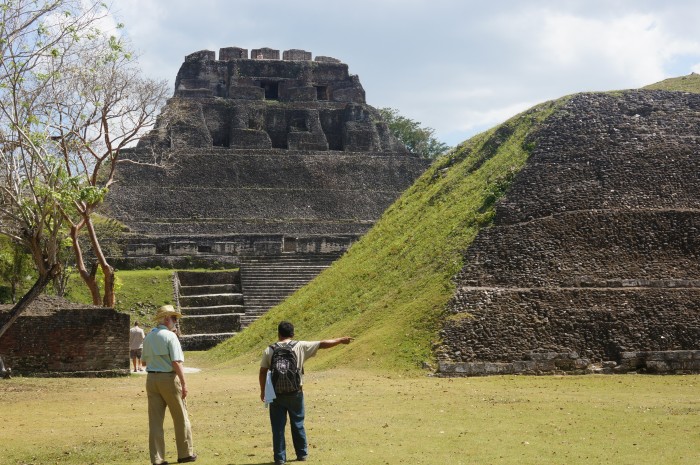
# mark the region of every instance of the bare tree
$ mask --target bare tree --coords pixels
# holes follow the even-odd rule
[[[133,56],[122,42],[112,37],[107,40],[82,48],[76,66],[63,68],[60,79],[55,80],[50,96],[53,100],[45,106],[51,111],[50,120],[52,138],[58,141],[64,169],[71,180],[70,203],[60,203],[64,218],[69,226],[78,271],[91,292],[94,304],[108,306],[114,306],[114,272],[102,250],[93,220],[93,215],[104,199],[114,179],[120,152],[139,137],[144,130],[154,124],[159,110],[165,101],[168,89],[166,83],[142,77]],[[88,272],[79,238],[83,228],[87,233],[91,247],[104,276],[104,296],[100,295],[94,267]]]
[[[113,179],[120,151],[154,121],[157,109],[165,99],[165,83],[140,78],[133,56],[119,39],[106,35],[97,25],[110,14],[101,2],[88,3],[83,0],[5,0],[0,7],[0,232],[30,251],[39,276],[33,288],[14,307],[9,320],[0,329],[0,337],[29,304],[60,271],[59,250],[65,235],[71,239],[81,275],[91,289],[94,303],[113,306],[113,271],[101,251],[91,216],[104,198]],[[105,297],[101,297],[92,274],[86,272],[78,234],[85,227],[92,248],[105,275]]]
[[[81,41],[81,33],[91,28],[101,16],[100,7],[83,8],[78,0],[14,0],[3,2],[0,8],[0,232],[30,252],[38,273],[38,279],[29,292],[15,304],[8,319],[0,329],[0,337],[60,270],[58,251],[62,237],[62,216],[54,199],[54,194],[61,186],[62,175],[59,164],[54,156],[55,146],[35,112],[40,103],[40,96],[50,86],[53,76],[45,74],[46,63],[53,61],[62,62],[70,53],[70,46]]]

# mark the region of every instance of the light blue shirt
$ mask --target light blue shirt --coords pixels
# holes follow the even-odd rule
[[[150,331],[143,342],[143,348],[142,359],[147,363],[147,371],[152,372],[173,372],[172,362],[177,361],[184,362],[184,355],[179,341],[175,333],[169,330],[164,325],[160,325]]]

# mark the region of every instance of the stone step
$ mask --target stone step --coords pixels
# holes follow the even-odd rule
[[[300,267],[264,267],[250,267],[245,269],[242,273],[241,279],[244,280],[252,276],[261,276],[273,274],[276,275],[290,275],[301,274],[318,273],[330,267],[328,266],[316,266],[312,267],[308,266]]]
[[[251,279],[247,279],[243,281],[243,285],[241,291],[244,289],[250,289],[251,286],[270,285],[281,285],[287,283],[292,284],[307,283],[319,275],[316,273],[312,273],[310,274],[298,274],[291,276],[282,276],[276,275],[252,277]]]
[[[241,317],[241,320],[252,318],[256,318],[265,314],[268,309],[265,307],[261,307],[261,308],[253,310],[249,312],[248,312]]]
[[[243,274],[247,273],[252,270],[290,270],[317,269],[321,269],[326,268],[331,265],[326,263],[292,264],[284,264],[274,263],[266,264],[260,263],[262,264],[246,264],[242,270]]]
[[[343,254],[337,253],[333,254],[292,254],[270,255],[246,256],[241,256],[239,261],[243,264],[258,263],[280,263],[299,262],[303,263],[314,262],[331,262],[336,260]]]
[[[249,308],[252,306],[262,306],[271,304],[275,304],[284,300],[292,295],[291,293],[285,295],[263,296],[250,296],[248,302],[247,300],[245,308]]]
[[[215,305],[217,306],[193,307],[181,307],[180,310],[184,316],[195,315],[220,314],[235,313],[245,313],[245,305]]]
[[[180,340],[183,350],[192,351],[200,351],[207,350],[215,346],[219,343],[228,339],[236,335],[238,332],[225,332],[221,333],[199,334],[181,335]]]
[[[316,277],[319,273],[310,273],[308,274],[299,274],[291,275],[275,274],[254,276],[247,278],[242,281],[242,287],[245,288],[258,283],[273,283],[296,282],[306,282]]]
[[[202,334],[228,332],[235,332],[240,330],[241,318],[243,314],[237,313],[228,313],[226,314],[193,315],[183,318],[180,322],[180,327],[182,334]]]
[[[211,294],[187,296],[180,296],[179,299],[181,307],[202,307],[222,305],[243,305],[244,301],[242,293],[231,293],[229,294]]]
[[[263,292],[268,290],[277,289],[297,289],[311,281],[310,281],[288,282],[290,281],[278,282],[263,282],[252,284],[249,286],[244,287],[245,294],[247,295],[253,292]]]
[[[273,295],[267,296],[263,295],[257,296],[249,296],[249,297],[246,303],[246,309],[252,305],[262,305],[269,302],[277,302],[282,300],[291,295],[291,293],[284,295]]]
[[[321,271],[316,272],[294,273],[265,273],[251,274],[250,276],[246,276],[242,281],[243,287],[252,283],[268,281],[306,281],[310,280],[319,275]]]
[[[210,271],[205,272],[191,271],[180,271],[176,272],[180,285],[188,286],[193,285],[220,284],[225,284],[238,283],[240,280],[240,272],[236,270],[234,271],[218,271],[214,272]]]
[[[179,287],[180,295],[184,296],[210,294],[239,293],[241,292],[241,288],[240,284],[211,284],[191,286],[184,286],[182,285]]]
[[[310,273],[308,274],[299,274],[289,275],[275,274],[254,276],[248,277],[242,281],[242,290],[256,284],[269,283],[273,283],[278,284],[287,282],[292,283],[307,282],[315,278],[320,273]]]

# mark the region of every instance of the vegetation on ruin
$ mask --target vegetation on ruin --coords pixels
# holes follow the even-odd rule
[[[700,93],[700,74],[694,73],[689,74],[689,75],[671,78],[646,86],[642,89],[655,90],[680,91],[685,92]]]
[[[585,465],[591,464],[688,465],[700,463],[700,412],[697,400],[698,376],[562,376],[532,377],[520,376],[446,379],[375,374],[364,370],[339,369],[319,372],[313,358],[309,363],[306,378],[307,420],[311,463],[373,465],[412,463],[420,464]],[[147,404],[143,374],[124,378],[62,379],[20,378],[0,381],[0,403],[4,406],[0,434],[3,439],[2,464],[69,465],[104,464],[148,464]],[[213,367],[198,353],[187,353],[187,365],[202,368],[200,373],[188,373],[188,406],[199,464],[218,465],[270,464],[272,456],[268,414],[259,401],[256,364]],[[165,421],[167,461],[176,463],[172,423],[168,414]]]
[[[151,269],[147,270],[125,270],[116,272],[116,293],[115,309],[121,312],[130,314],[131,321],[145,321],[147,327],[150,322],[151,318],[158,306],[173,303],[173,286],[172,282],[173,270],[169,269]],[[73,274],[67,288],[66,298],[72,301],[88,304],[92,304],[92,299],[88,289],[77,274]]]
[[[434,159],[446,153],[450,148],[448,145],[438,140],[434,135],[434,129],[429,127],[422,126],[420,122],[415,121],[399,114],[398,110],[390,108],[380,108],[379,112],[383,120],[387,123],[390,130],[397,139],[401,142],[413,153],[429,159]]]
[[[295,322],[298,339],[319,339],[343,335],[355,336],[355,343],[330,351],[322,351],[317,358],[319,366],[367,367],[378,370],[418,372],[424,362],[434,363],[431,344],[437,341],[438,323],[454,290],[452,278],[462,266],[462,255],[481,227],[489,224],[494,214],[494,203],[505,191],[511,179],[522,168],[533,145],[526,137],[557,107],[558,102],[548,102],[512,118],[498,127],[472,138],[436,161],[419,180],[390,207],[372,229],[339,260],[312,282],[269,312],[244,332],[211,350],[209,356],[221,362],[240,356],[253,362],[276,335],[276,326],[281,319]]]

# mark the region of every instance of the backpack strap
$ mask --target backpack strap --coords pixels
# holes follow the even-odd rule
[[[292,348],[299,342],[297,341],[292,340],[289,342],[284,344],[290,348]],[[278,347],[282,347],[282,345],[280,342],[276,342],[276,343],[270,345],[269,347],[273,349],[273,350]]]

